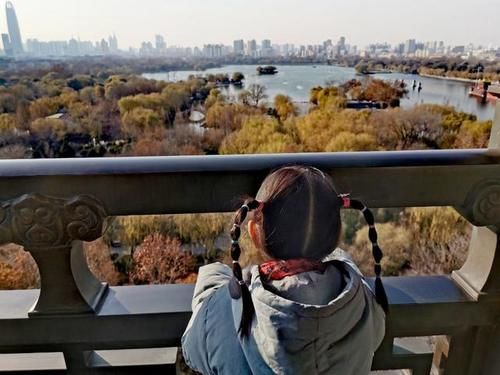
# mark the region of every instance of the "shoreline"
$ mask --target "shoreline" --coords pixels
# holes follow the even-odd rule
[[[432,78],[441,80],[445,80],[458,82],[467,83],[476,83],[477,80],[467,79],[468,78],[453,77],[439,76],[428,74],[419,74],[419,76],[428,78]]]

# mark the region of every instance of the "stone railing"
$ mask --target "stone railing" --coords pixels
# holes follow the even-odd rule
[[[500,230],[500,150],[495,140],[500,140],[500,121],[493,128],[491,150],[481,150],[230,156],[48,160],[21,160],[0,162],[0,242],[21,244],[34,258],[41,274],[41,290],[0,291],[0,372],[37,369],[36,373],[162,373],[175,372],[175,349],[189,319],[192,285],[180,285],[109,287],[95,278],[88,269],[82,249],[82,241],[90,241],[101,237],[106,217],[126,215],[225,212],[234,210],[234,197],[255,193],[264,176],[272,169],[287,164],[308,164],[323,169],[333,177],[337,189],[361,198],[372,207],[452,206],[475,226],[468,258],[462,269],[448,276],[393,277],[384,279],[391,306],[385,339],[374,358],[373,369],[411,369],[414,374],[429,374],[433,359],[448,374],[500,374],[500,253],[497,249]],[[438,340],[436,352],[413,347],[405,337],[446,336],[447,340]]]

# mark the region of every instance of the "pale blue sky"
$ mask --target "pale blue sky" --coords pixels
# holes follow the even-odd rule
[[[387,41],[394,43],[412,37],[422,40],[442,40],[450,44],[476,43],[500,45],[500,0],[320,0],[13,0],[18,16],[24,40],[35,37],[41,40],[55,40],[68,39],[73,36],[85,40],[96,40],[115,32],[121,47],[138,46],[142,40],[152,40],[157,33],[165,36],[169,45],[199,45],[218,42],[229,44],[235,39],[263,39],[268,38],[277,43],[289,42],[299,44],[318,43],[330,38],[337,40],[340,35],[345,35],[350,43],[363,46],[372,41]],[[5,33],[6,27],[5,15],[2,4],[0,16],[0,30]]]

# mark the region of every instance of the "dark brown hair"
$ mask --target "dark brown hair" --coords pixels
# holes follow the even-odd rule
[[[231,233],[232,242],[231,249],[234,277],[229,286],[232,299],[243,298],[243,311],[239,331],[242,337],[248,336],[254,313],[254,309],[249,290],[243,279],[239,260],[241,253],[239,242],[241,226],[250,212],[254,215],[253,219],[260,223],[260,233],[264,251],[273,258],[284,259],[304,258],[321,261],[337,247],[341,231],[340,208],[350,208],[361,210],[369,226],[369,236],[372,243],[372,250],[375,261],[375,272],[376,276],[375,291],[377,301],[387,312],[388,308],[387,298],[380,278],[381,272],[380,264],[382,253],[378,245],[373,216],[370,210],[360,201],[339,196],[334,187],[330,178],[317,168],[302,166],[287,166],[273,172],[265,178],[255,198],[248,198],[236,213]]]

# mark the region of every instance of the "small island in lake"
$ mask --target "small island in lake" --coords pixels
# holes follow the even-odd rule
[[[268,66],[262,67],[260,66],[256,69],[259,75],[273,75],[278,73],[278,71],[276,67],[274,66]]]

